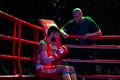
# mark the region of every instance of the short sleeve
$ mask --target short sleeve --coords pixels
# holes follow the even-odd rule
[[[100,28],[96,22],[90,17],[87,17],[88,21],[89,19],[89,23],[90,31],[88,32],[92,32],[90,33],[98,31]]]

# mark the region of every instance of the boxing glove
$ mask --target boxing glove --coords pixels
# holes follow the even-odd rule
[[[61,59],[67,55],[68,55],[69,52],[67,47],[63,45],[60,47],[59,47],[57,51],[53,56],[55,59],[56,60],[57,60]]]

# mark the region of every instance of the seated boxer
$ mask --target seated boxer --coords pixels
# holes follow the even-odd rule
[[[38,47],[38,51],[37,55],[35,59],[36,65],[35,64],[36,68],[37,75],[41,78],[49,78],[49,79],[51,78],[53,80],[58,80],[56,79],[58,75],[62,75],[62,80],[77,80],[77,79],[74,67],[73,66],[59,65],[54,65],[51,63],[62,58],[64,58],[64,56],[68,55],[68,51],[67,47],[63,45],[57,49],[56,53],[52,54],[52,46],[56,40],[58,35],[59,35],[59,29],[55,26],[51,26],[48,30],[47,36],[44,39],[39,42]]]

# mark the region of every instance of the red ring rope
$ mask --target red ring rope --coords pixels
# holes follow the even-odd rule
[[[120,39],[120,35],[111,35],[107,36],[101,36],[89,38],[87,39],[94,40],[111,40]],[[69,34],[69,38],[74,38],[83,39],[83,36],[77,35]]]
[[[120,49],[120,46],[118,45],[65,45],[69,48],[81,48],[94,49]]]
[[[99,59],[86,60],[78,59],[63,59],[63,62],[76,62],[80,63],[78,62],[83,63],[83,62],[86,63],[114,63],[117,64],[115,63],[119,64],[120,62],[120,60],[111,60]]]
[[[120,79],[120,76],[118,75],[77,75],[77,77],[81,78],[85,77],[83,78],[95,78],[93,79],[98,78],[106,79],[111,78],[116,79]]]

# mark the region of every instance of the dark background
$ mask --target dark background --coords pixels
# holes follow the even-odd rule
[[[34,24],[38,24],[39,26],[38,19],[43,18],[50,19],[54,20],[59,27],[63,26],[68,20],[72,19],[72,15],[71,13],[74,8],[77,7],[81,8],[83,11],[84,15],[91,16],[98,24],[102,30],[103,34],[105,35],[120,34],[120,20],[119,22],[120,14],[120,0],[0,0],[0,10],[1,10],[16,17],[26,21],[30,22]]]
[[[103,35],[120,35],[120,19],[119,21],[120,15],[120,0],[0,0],[0,10],[16,17],[20,19],[24,20],[33,24],[39,25],[38,19],[50,19],[54,20],[59,27],[62,27],[68,20],[72,19],[72,10],[77,7],[81,8],[83,10],[83,14],[86,16],[89,16],[93,18],[100,27],[102,31]],[[118,50],[98,50],[97,58],[114,59],[120,59],[120,55],[117,53],[120,53],[120,51]],[[13,34],[13,27],[9,26],[12,25],[14,24],[12,23],[8,23],[10,22],[4,21],[1,17],[0,20],[0,33],[5,34],[9,34],[9,35]],[[8,41],[6,41],[0,40],[0,46],[1,44],[0,50],[1,48],[0,53],[11,54],[12,47],[12,43]],[[27,54],[22,54],[20,55],[28,56],[32,57],[32,52],[31,45],[27,45],[23,44],[22,53],[29,53]],[[109,41],[96,41],[98,45],[99,44],[119,44],[120,42],[119,40],[111,40]],[[27,28],[24,28],[25,33],[23,33],[23,37],[30,39],[32,38],[30,35],[32,31],[31,30],[27,30]],[[25,66],[28,67],[30,66]],[[29,34],[26,34],[27,33]]]

